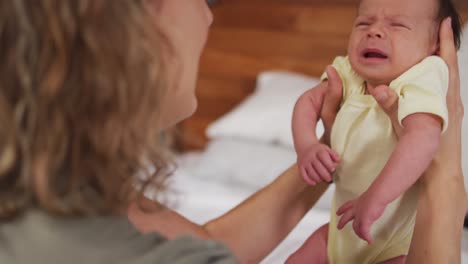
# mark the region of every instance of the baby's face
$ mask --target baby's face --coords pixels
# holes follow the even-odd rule
[[[348,50],[349,59],[354,70],[369,83],[375,85],[388,84],[393,80],[426,57],[435,53],[438,47],[438,26],[435,20],[439,4],[434,0],[362,0],[351,35]]]

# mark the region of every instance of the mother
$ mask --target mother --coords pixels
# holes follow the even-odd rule
[[[293,166],[269,185],[226,214],[200,227],[160,204],[145,199],[141,195],[145,187],[152,186],[164,194],[164,181],[170,168],[165,148],[156,135],[168,127],[191,115],[197,106],[194,91],[200,54],[204,46],[212,16],[204,0],[142,0],[126,1],[104,0],[36,0],[33,6],[28,0],[0,0],[0,132],[0,263],[233,263],[237,259],[243,262],[259,262],[287,235],[326,189],[326,184],[308,188]],[[459,94],[458,72],[450,25],[445,22],[441,31],[441,55],[450,66],[451,82],[448,98],[451,125],[446,133],[441,150],[421,182],[422,190],[415,233],[408,263],[458,263],[461,245],[451,245],[446,241],[459,241],[463,217],[467,204],[461,171],[460,132],[463,110]],[[335,85],[328,95],[323,110],[324,122],[329,129],[333,121],[339,96],[339,87]],[[381,104],[393,116],[394,95],[386,91],[380,91],[388,96]],[[150,164],[157,169],[155,173],[145,173]],[[191,235],[198,238],[179,238],[183,235]],[[210,240],[222,241],[227,247]],[[457,206],[453,201],[462,201]]]

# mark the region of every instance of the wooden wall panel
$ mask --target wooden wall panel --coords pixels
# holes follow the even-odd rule
[[[335,56],[345,54],[349,35],[359,0],[219,0],[217,5],[213,6],[214,21],[204,54],[201,59],[200,76],[197,87],[197,95],[199,99],[199,107],[194,116],[183,123],[179,128],[182,145],[184,149],[202,148],[207,140],[204,134],[207,125],[217,118],[226,113],[252,92],[254,88],[256,76],[262,71],[277,69],[294,71],[316,76],[320,75],[327,64],[331,63]],[[468,19],[468,0],[456,0],[463,11],[463,18]]]

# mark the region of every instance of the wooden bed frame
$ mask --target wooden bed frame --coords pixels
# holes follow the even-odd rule
[[[289,70],[319,77],[326,65],[330,64],[335,56],[346,54],[347,42],[359,0],[218,0],[212,9],[215,17],[205,52],[202,57],[197,92],[199,108],[193,117],[183,122],[177,129],[177,140],[179,148],[184,150],[203,148],[207,141],[205,130],[209,124],[229,111],[253,91],[258,73],[268,70]],[[465,21],[468,19],[468,0],[455,0]]]

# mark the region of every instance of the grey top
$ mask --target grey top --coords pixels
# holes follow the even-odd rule
[[[227,248],[218,242],[194,239],[190,237],[184,237],[170,241],[157,234],[142,235],[133,227],[125,217],[108,217],[77,219],[68,219],[52,217],[38,210],[30,210],[21,217],[11,222],[0,223],[0,264],[53,264],[58,263],[75,264],[103,264],[110,263],[114,264],[125,263],[146,264],[155,263],[188,264],[205,263],[228,264],[237,262]]]

